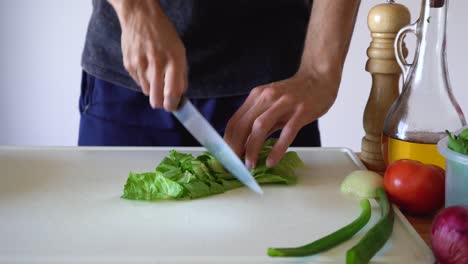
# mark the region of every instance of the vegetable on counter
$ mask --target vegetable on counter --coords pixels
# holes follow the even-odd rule
[[[346,264],[355,264],[368,263],[373,256],[382,248],[390,237],[393,230],[394,218],[394,214],[393,209],[383,188],[378,188],[376,192],[382,212],[381,214],[381,218],[364,236],[354,247],[347,251],[346,260]]]
[[[224,168],[220,162],[208,152],[196,157],[189,154],[182,153],[172,150],[160,163],[153,172],[135,173],[131,172],[124,187],[122,198],[136,200],[173,200],[192,199],[222,193],[229,190],[243,186],[243,184]],[[259,154],[258,166],[250,171],[259,184],[264,184],[268,183],[277,184],[292,184],[296,182],[295,168],[303,166],[303,164],[296,152],[291,151],[286,153],[281,160],[275,167],[269,168],[266,165],[266,159],[276,140],[270,139],[265,142]]]
[[[367,171],[355,171],[346,177],[341,186],[341,192],[353,194],[356,196],[365,196],[369,198],[377,198],[382,211],[380,220],[366,232],[364,236],[354,247],[347,251],[346,260],[348,264],[355,264],[368,263],[375,254],[383,247],[390,237],[393,230],[394,218],[394,214],[392,206],[383,187],[382,178],[379,174]],[[366,225],[370,218],[371,214],[371,207],[368,199],[363,199],[360,204],[362,208],[361,215],[354,221],[350,224],[338,230],[333,233],[311,243],[300,247],[292,248],[268,248],[267,255],[274,257],[297,257],[308,256],[316,254],[334,247],[343,242],[351,238]]]
[[[468,264],[468,206],[452,206],[444,209],[437,214],[432,224],[430,241],[433,252],[439,264]]]
[[[267,252],[268,255],[274,257],[289,257],[308,256],[316,254],[334,247],[347,240],[351,238],[360,230],[366,225],[370,218],[371,214],[371,207],[369,201],[366,199],[362,199],[360,204],[362,211],[359,217],[351,223],[344,227],[328,235],[309,244],[300,247],[292,248],[269,248]]]
[[[445,195],[445,171],[438,166],[425,164],[418,161],[410,160],[398,160],[391,164],[387,169],[384,176],[384,187],[391,201],[393,202],[403,210],[411,214],[427,214],[432,213],[439,209],[444,205]]]
[[[346,194],[350,194],[363,199],[376,198],[376,190],[383,187],[383,177],[377,173],[372,171],[364,170],[357,170],[347,175],[341,185],[341,192]]]

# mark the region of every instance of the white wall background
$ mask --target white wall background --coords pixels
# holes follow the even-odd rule
[[[77,140],[79,116],[78,111],[78,99],[80,84],[80,60],[87,24],[91,10],[91,0],[76,0],[72,1],[54,0],[1,0],[0,5],[0,145],[76,145]],[[367,28],[367,14],[371,7],[385,1],[363,0],[361,6],[353,39],[345,67],[343,79],[338,99],[327,115],[321,119],[321,126],[323,146],[332,146],[349,147],[357,151],[360,150],[361,139],[364,134],[362,126],[362,116],[370,90],[370,75],[363,69],[367,59],[366,50],[370,41],[370,34]],[[468,116],[468,49],[467,24],[464,16],[468,10],[468,1],[452,0],[450,4],[448,32],[448,54],[449,68],[453,91],[462,108]],[[419,14],[420,0],[399,0],[410,8],[413,22]]]

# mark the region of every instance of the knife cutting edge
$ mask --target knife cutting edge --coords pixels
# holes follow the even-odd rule
[[[258,194],[263,194],[263,191],[259,185],[241,160],[211,125],[192,104],[188,99],[184,97],[181,100],[178,110],[172,112],[175,116],[183,125],[199,142],[203,146],[208,149],[208,151],[222,163],[226,169],[245,185]]]

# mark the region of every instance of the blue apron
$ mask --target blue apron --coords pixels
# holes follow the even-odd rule
[[[150,107],[148,97],[141,93],[100,79],[83,72],[81,91],[79,102],[80,115],[80,123],[78,145],[83,146],[199,146],[199,144],[173,115],[163,110],[155,110]],[[192,102],[219,133],[223,135],[228,121],[246,99],[247,95],[207,99],[191,99]],[[292,145],[297,146],[321,146],[320,138],[317,121],[302,128]],[[279,137],[280,130],[272,135],[272,137]]]

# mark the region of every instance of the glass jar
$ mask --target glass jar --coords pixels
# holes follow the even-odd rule
[[[449,77],[446,56],[446,31],[448,0],[423,0],[419,19],[413,24],[403,27],[397,35],[395,43],[395,49],[397,60],[403,72],[404,82],[401,94],[391,107],[385,119],[382,140],[382,150],[385,162],[387,166],[397,160],[402,159],[408,159],[417,160],[427,164],[433,164],[445,168],[445,159],[437,152],[437,143],[445,134],[445,130],[455,131],[466,125],[465,117],[452,92]],[[416,35],[417,42],[414,60],[411,64],[406,61],[403,55],[403,39],[408,32]]]

